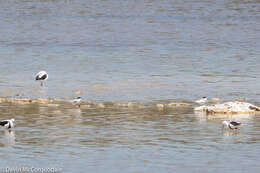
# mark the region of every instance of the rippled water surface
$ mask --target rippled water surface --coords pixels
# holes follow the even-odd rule
[[[30,104],[0,103],[0,111],[1,119],[16,118],[16,128],[10,131],[0,130],[0,167],[25,166],[62,168],[63,172],[160,172],[259,172],[260,137],[259,132],[260,118],[256,115],[248,116],[244,115],[215,117],[194,114],[192,101],[203,96],[222,98],[222,101],[246,98],[250,102],[260,105],[259,79],[260,69],[259,49],[260,45],[260,3],[256,0],[242,1],[238,0],[216,1],[207,0],[199,1],[142,0],[138,1],[128,0],[84,0],[12,0],[8,1],[0,1],[0,97],[15,97],[19,96],[33,98],[44,97],[68,100],[79,95],[84,99],[99,104],[105,104],[105,107],[78,108],[66,102],[59,104]],[[225,119],[237,119],[244,124],[243,128],[236,132],[221,129],[221,122]],[[161,103],[168,103],[176,100],[191,103],[188,107],[158,109],[155,105]],[[34,75],[41,70],[46,70],[49,74],[49,78],[44,87],[34,81]],[[109,102],[123,103],[136,102],[138,107],[117,107]]]

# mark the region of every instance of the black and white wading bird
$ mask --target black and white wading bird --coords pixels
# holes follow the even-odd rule
[[[6,120],[0,121],[0,125],[5,127],[7,129],[13,128],[14,127],[14,123],[15,119],[9,119],[11,120]]]
[[[235,129],[239,129],[237,128],[241,127],[241,123],[240,122],[232,121],[223,121],[222,123],[222,127],[226,126],[228,128],[234,130]]]
[[[207,97],[202,97],[201,99],[194,101],[199,104],[203,104],[207,102],[208,101]]]
[[[74,105],[78,105],[79,108],[82,100],[82,98],[80,97],[78,97],[72,100],[71,101],[72,104]]]
[[[35,79],[36,81],[40,81],[41,82],[41,86],[43,86],[43,81],[46,81],[48,79],[48,75],[46,71],[41,71],[36,74]]]

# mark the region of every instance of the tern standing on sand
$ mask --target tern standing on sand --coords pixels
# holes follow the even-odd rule
[[[199,104],[203,104],[207,102],[208,98],[207,100],[207,97],[202,97],[201,99],[194,101]]]
[[[78,105],[79,108],[82,100],[82,98],[80,97],[78,97],[72,100],[71,101],[72,104],[74,105]]]

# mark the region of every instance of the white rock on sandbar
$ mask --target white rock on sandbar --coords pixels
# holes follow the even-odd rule
[[[260,107],[258,107],[252,104],[246,102],[242,102],[237,101],[233,102],[227,102],[220,104],[216,104],[207,106],[205,105],[194,108],[194,111],[197,112],[205,112],[209,114],[229,114],[246,113],[253,113],[260,112]]]

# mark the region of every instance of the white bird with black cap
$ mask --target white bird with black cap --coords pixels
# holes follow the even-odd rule
[[[194,101],[199,104],[203,104],[207,102],[208,101],[207,97],[202,97],[201,99]]]
[[[41,71],[36,74],[35,79],[36,81],[40,81],[41,82],[41,86],[43,86],[43,81],[46,81],[48,79],[48,75],[46,71]]]
[[[13,118],[9,120],[6,120],[0,121],[0,126],[3,126],[7,129],[13,128],[14,127],[14,123],[15,119]]]
[[[78,105],[79,108],[82,101],[82,98],[80,97],[78,97],[72,100],[71,101],[72,104],[74,105]]]

